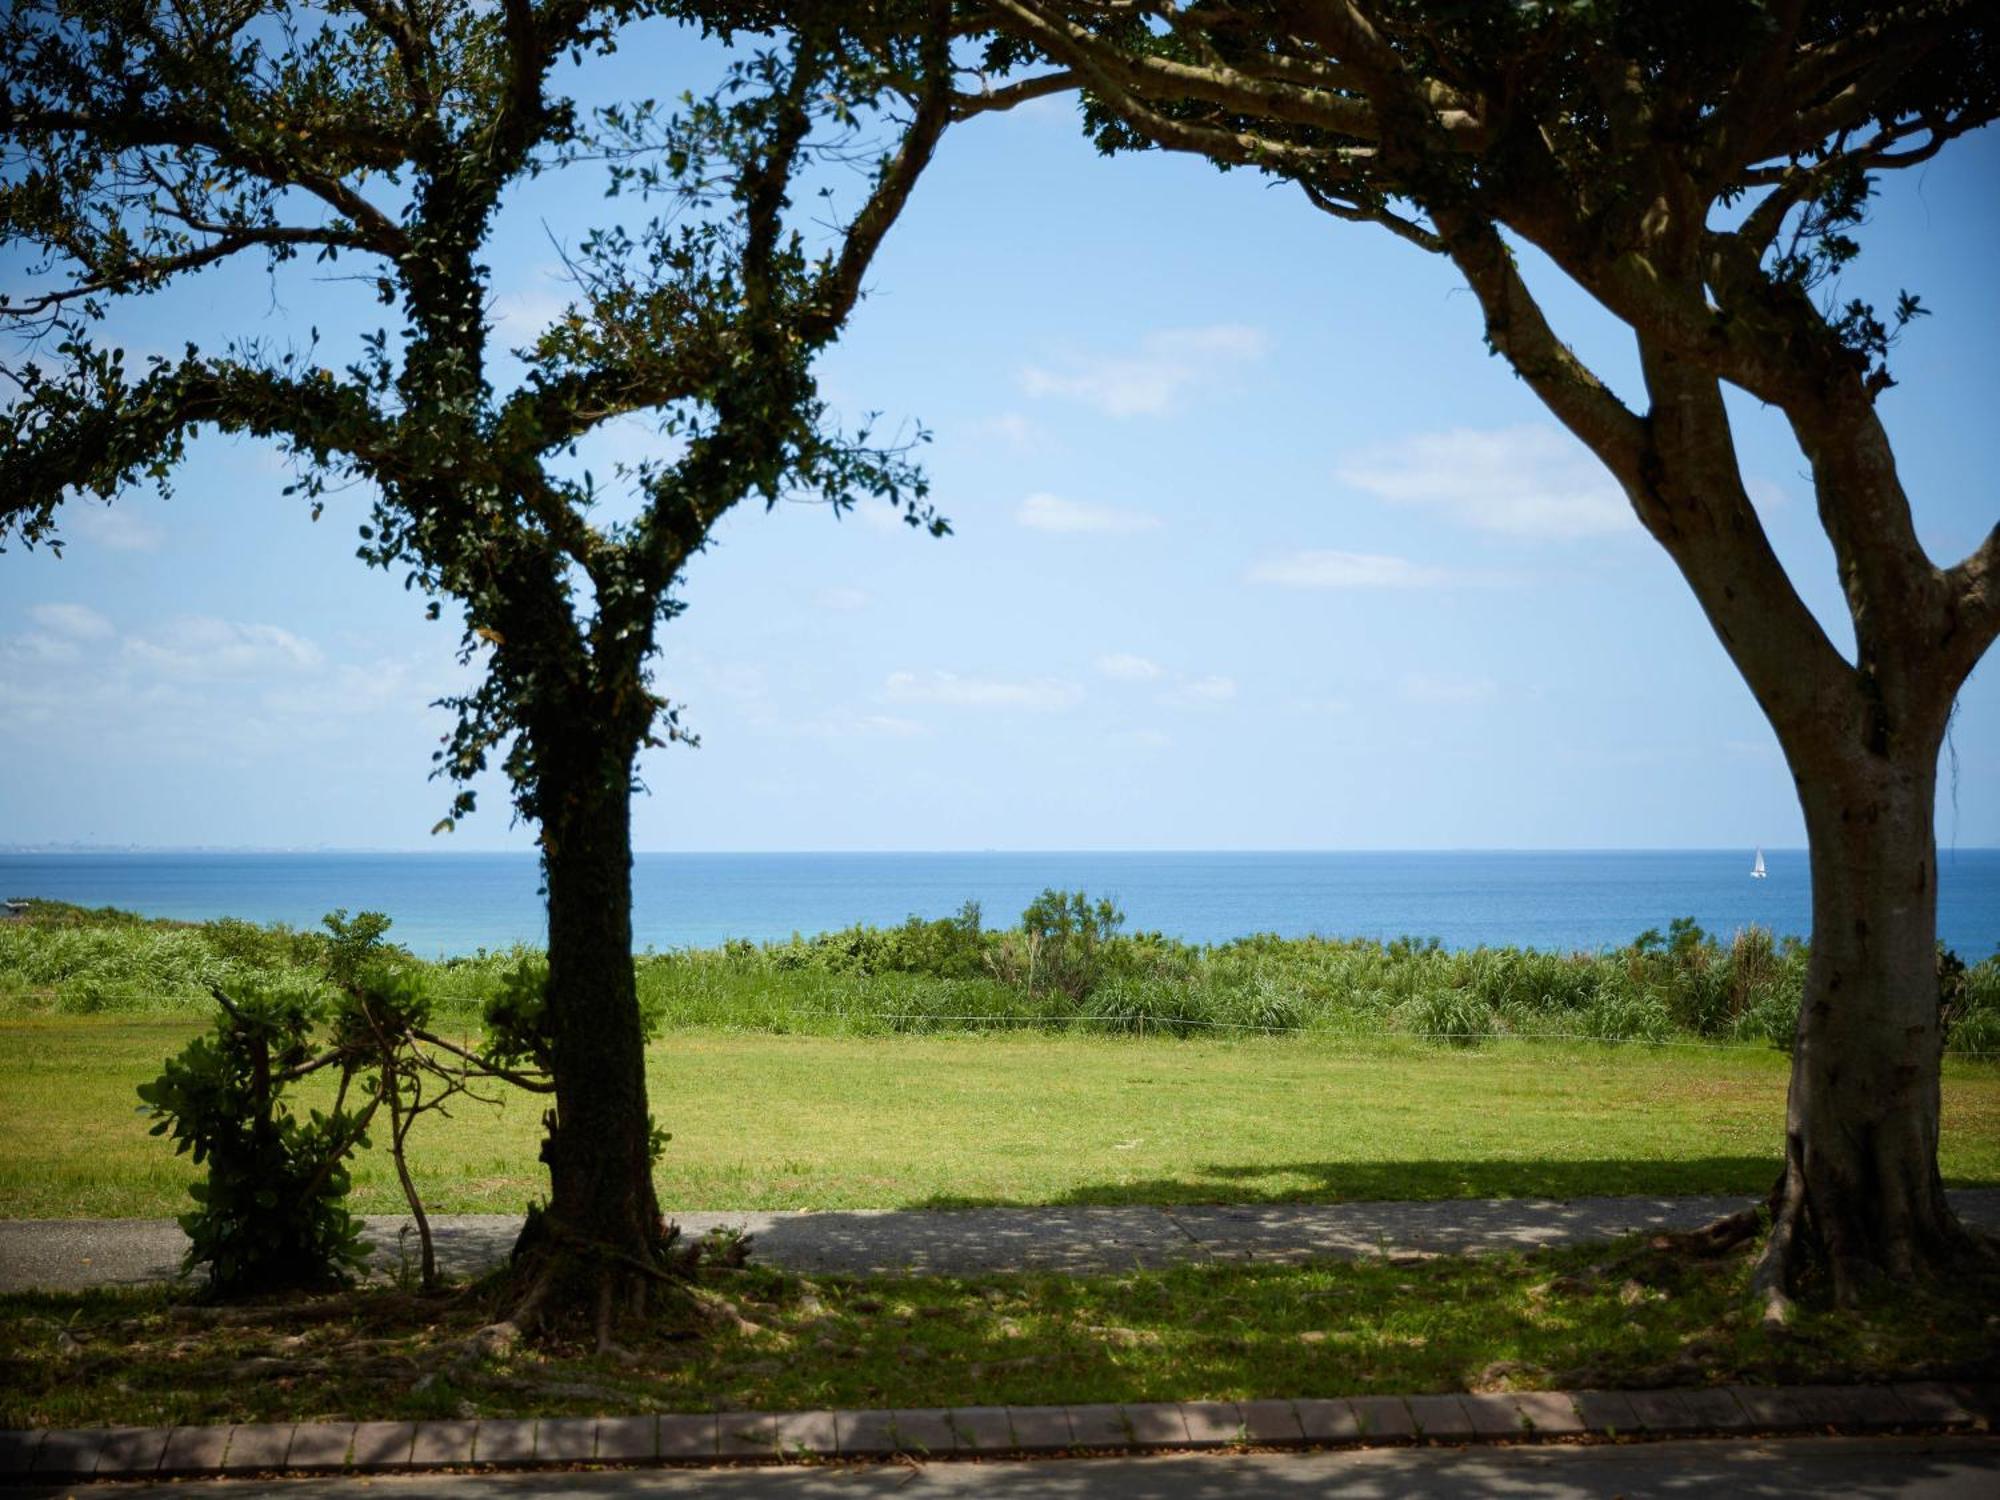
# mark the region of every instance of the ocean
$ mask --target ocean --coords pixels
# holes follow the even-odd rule
[[[1752,850],[1715,851],[640,854],[635,869],[635,939],[641,947],[713,946],[729,938],[772,941],[861,923],[894,924],[913,914],[936,919],[975,899],[989,925],[1011,925],[1037,892],[1050,885],[1113,898],[1126,913],[1128,930],[1153,930],[1200,943],[1253,934],[1437,938],[1450,948],[1503,944],[1559,950],[1612,948],[1682,915],[1723,936],[1754,922],[1785,936],[1809,933],[1809,880],[1804,850],[1766,850],[1769,879],[1751,880]],[[395,921],[392,936],[424,956],[541,943],[545,931],[535,857],[525,853],[314,853],[0,853],[0,896],[47,898],[185,920],[224,917],[313,927],[332,908],[383,910]],[[1940,853],[1940,937],[1970,962],[2000,950],[2000,849],[1958,849]]]

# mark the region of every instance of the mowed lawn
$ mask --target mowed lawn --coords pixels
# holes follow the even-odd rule
[[[649,1049],[653,1111],[674,1137],[659,1170],[661,1199],[670,1210],[1297,1201],[1535,1195],[1753,1193],[1767,1188],[1777,1164],[1788,1059],[1775,1052],[1504,1043],[1465,1053],[1397,1041],[1334,1044],[1294,1038],[1233,1042],[1034,1036],[843,1038],[676,1031]],[[185,1021],[64,1018],[0,1021],[0,1217],[152,1217],[184,1212],[193,1166],[148,1132],[132,1091],[197,1030]],[[464,1101],[453,1118],[424,1120],[413,1140],[414,1165],[431,1209],[517,1213],[539,1190],[540,1099],[517,1095],[498,1108]],[[1948,1063],[1944,1093],[1943,1170],[1952,1184],[2000,1184],[2000,1070],[1989,1064]],[[354,1174],[359,1208],[392,1213],[402,1206],[385,1154],[369,1153]]]

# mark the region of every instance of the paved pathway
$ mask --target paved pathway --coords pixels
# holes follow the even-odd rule
[[[740,1227],[755,1237],[753,1254],[760,1263],[806,1272],[955,1274],[1023,1269],[1088,1272],[1206,1260],[1292,1262],[1388,1254],[1457,1253],[1583,1242],[1629,1233],[1697,1228],[1749,1199],[1618,1197],[1560,1201],[1524,1199],[1312,1205],[685,1213],[677,1216],[685,1232],[697,1234],[720,1224]],[[0,1291],[136,1284],[173,1279],[186,1243],[175,1223],[150,1220],[0,1220]],[[504,1260],[520,1224],[513,1216],[439,1216],[433,1223],[441,1266],[451,1275],[477,1272]],[[1954,1192],[1953,1203],[1968,1221],[2000,1232],[2000,1189]],[[377,1275],[398,1265],[400,1217],[369,1219]]]

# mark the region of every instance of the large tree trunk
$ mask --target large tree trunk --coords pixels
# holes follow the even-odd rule
[[[1758,1275],[1759,1288],[1780,1317],[1798,1270],[1812,1259],[1824,1261],[1838,1301],[1849,1302],[1865,1279],[1941,1269],[1969,1244],[1945,1197],[1938,1165],[1941,1037],[1936,969],[1935,738],[1918,734],[1888,754],[1821,741],[1790,747],[1810,844],[1813,919],[1811,950],[1796,1034],[1786,1122],[1784,1172],[1774,1198],[1774,1226]]]
[[[550,1295],[572,1303],[586,1287],[594,1297],[600,1342],[605,1340],[613,1306],[643,1299],[645,1283],[658,1271],[665,1233],[652,1180],[643,1032],[637,999],[631,940],[630,754],[592,744],[567,743],[554,753],[544,739],[541,788],[548,915],[548,1006],[556,1102],[542,1154],[552,1174],[549,1209],[524,1238],[523,1250],[538,1280],[530,1297],[539,1308]]]

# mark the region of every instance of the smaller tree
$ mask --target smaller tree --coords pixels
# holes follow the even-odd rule
[[[235,999],[215,990],[221,1010],[210,1032],[168,1061],[158,1079],[138,1087],[138,1096],[156,1120],[150,1134],[171,1136],[176,1150],[207,1169],[205,1178],[188,1188],[197,1206],[178,1220],[189,1241],[186,1266],[206,1266],[212,1294],[230,1296],[338,1284],[363,1264],[369,1251],[345,1202],[349,1186],[347,1159],[365,1140],[377,1100],[348,1108],[354,1069],[335,1054],[313,1055],[312,1036],[324,1014],[325,994],[316,986],[274,981],[242,988]],[[287,1097],[293,1083],[335,1064],[341,1068],[334,1107],[299,1118]]]
[[[430,1031],[432,1004],[406,953],[383,942],[390,920],[379,913],[335,911],[324,920],[330,934],[322,980],[267,980],[212,992],[221,1009],[209,1036],[197,1038],[137,1093],[156,1120],[151,1134],[168,1135],[208,1173],[188,1190],[199,1206],[179,1220],[190,1241],[187,1266],[207,1266],[211,1293],[229,1296],[340,1284],[362,1268],[370,1252],[347,1205],[352,1154],[370,1146],[369,1129],[386,1109],[390,1157],[419,1237],[421,1285],[431,1291],[439,1282],[429,1221],[410,1166],[407,1146],[414,1124],[490,1080],[545,1094],[554,1087],[545,1074],[520,1064],[547,1056],[538,991],[542,976],[531,962],[516,970],[486,1013],[488,1036],[479,1051],[452,1042]],[[294,1088],[321,1072],[337,1077],[331,1109],[297,1113]]]

